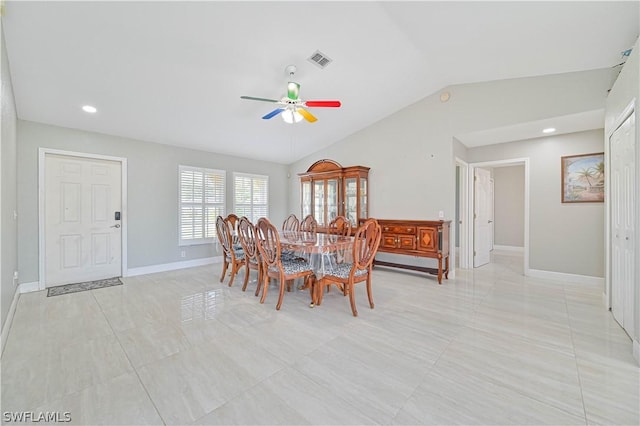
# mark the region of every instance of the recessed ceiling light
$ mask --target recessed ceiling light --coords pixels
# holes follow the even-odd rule
[[[82,107],[83,111],[87,112],[88,113],[92,113],[92,114],[97,112],[97,110],[94,106],[88,105],[86,105]]]
[[[552,133],[556,131],[556,129],[554,128],[545,128],[544,130],[543,128],[543,133],[547,134],[548,133]]]

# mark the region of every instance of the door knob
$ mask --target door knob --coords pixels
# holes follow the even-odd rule
[[[111,226],[111,228],[120,228],[120,224],[116,224],[116,225]]]

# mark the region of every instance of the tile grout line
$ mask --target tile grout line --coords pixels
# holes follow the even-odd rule
[[[95,296],[95,293],[91,292],[92,296],[96,302],[100,309],[100,311],[109,325],[119,345],[137,378],[144,391],[155,410],[158,416],[162,421],[165,426],[167,423],[161,414],[155,402],[151,396],[147,388],[143,382],[140,377],[137,369],[132,362],[122,344],[119,337],[105,313],[103,307]],[[125,282],[123,281],[122,285],[124,286]]]
[[[577,377],[580,390],[580,394],[581,398],[584,415],[585,425],[589,424],[584,397],[584,393],[580,374],[580,370],[578,364],[578,358],[575,345],[574,338],[574,330],[571,323],[571,319],[567,302],[566,287],[563,283],[562,287],[563,291],[563,298],[567,315],[567,321],[569,328],[571,339],[571,341],[575,363]]]
[[[419,384],[418,384],[407,398],[403,405],[394,413],[392,420],[394,420],[402,410],[417,391],[417,390],[422,384],[422,383],[429,375],[433,371],[437,364],[454,341],[460,338],[465,329],[467,330],[472,329],[467,324],[471,321],[476,314],[483,301],[493,292],[496,282],[494,279],[490,290],[480,297],[478,303],[473,306],[472,309],[473,314],[471,319],[460,325],[463,327],[458,335],[450,340],[442,350],[436,359],[424,374]],[[455,284],[455,279],[453,280]]]

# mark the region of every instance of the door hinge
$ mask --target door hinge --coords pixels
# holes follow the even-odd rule
[[[476,252],[474,249],[473,256],[475,257],[476,256]]]

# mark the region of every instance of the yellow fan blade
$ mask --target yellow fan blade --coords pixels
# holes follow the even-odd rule
[[[302,108],[297,108],[297,112],[299,112],[307,121],[312,123],[313,122],[317,121],[317,118],[311,114],[311,113],[306,110]]]

